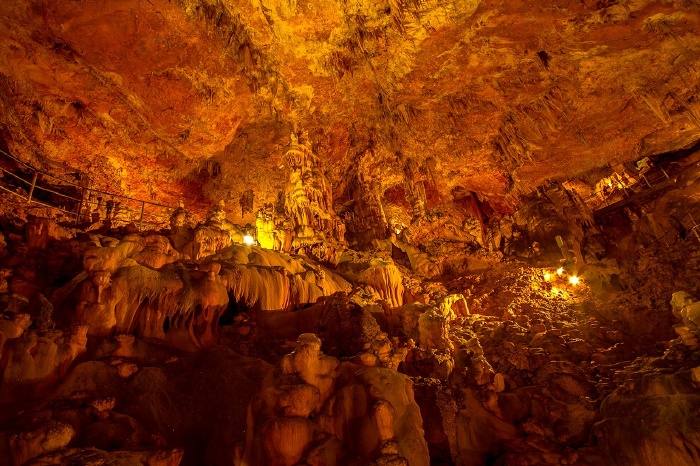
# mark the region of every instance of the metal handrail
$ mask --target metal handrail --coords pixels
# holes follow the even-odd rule
[[[141,199],[134,198],[121,194],[113,193],[93,188],[89,188],[68,180],[66,180],[57,176],[36,168],[20,160],[16,157],[1,149],[0,148],[0,153],[8,157],[14,161],[23,165],[29,169],[39,174],[50,177],[68,185],[83,189],[90,190],[88,191],[112,197],[116,197],[133,201],[140,202],[150,205],[174,209],[174,206],[167,205]]]
[[[19,176],[1,167],[0,166],[0,171],[2,171],[4,173],[8,174],[17,179],[29,185],[31,185],[31,182],[22,178]]]
[[[39,185],[36,185],[35,188],[40,190],[54,194],[60,196],[79,202],[81,202],[81,198],[76,198],[63,193],[58,192],[49,188],[43,187]]]
[[[64,209],[60,207],[50,205],[34,199],[30,201],[33,204],[37,204],[48,208],[55,209],[73,216],[77,216],[77,213]],[[0,190],[1,190],[14,195],[26,202],[28,200],[24,196],[1,185],[0,186]]]
[[[55,175],[45,171],[37,168],[23,161],[11,154],[1,149],[0,150],[0,154],[4,155],[8,158],[19,164],[32,171],[54,179],[61,182],[74,186],[83,187],[72,181],[66,180]],[[77,171],[81,174],[82,172]]]
[[[0,190],[10,193],[22,199],[28,204],[35,204],[60,211],[75,217],[76,224],[83,215],[87,216],[91,213],[90,205],[101,205],[98,201],[91,198],[94,193],[114,200],[125,201],[122,206],[133,220],[142,228],[145,223],[154,226],[160,226],[169,219],[169,215],[146,212],[146,206],[154,207],[163,209],[174,210],[174,207],[150,201],[143,200],[80,185],[35,168],[1,149],[0,153],[31,171],[33,175],[31,182],[7,169],[0,167],[0,173],[8,174],[20,182],[26,184],[29,188],[28,194],[25,196],[4,186],[0,185]],[[51,193],[78,203],[76,212],[55,205],[51,205],[36,199],[34,195],[35,190]],[[81,199],[38,184],[37,180],[39,174],[59,181],[64,184],[81,190]],[[140,209],[134,209],[125,204],[129,201],[140,204]],[[88,210],[83,214],[84,206]],[[134,219],[134,215],[138,216],[138,220]]]
[[[12,190],[1,185],[0,184],[0,189],[14,195],[19,197],[25,200],[26,202],[26,198],[20,194]]]
[[[650,190],[654,185],[670,178],[663,168],[659,167],[656,173],[662,175],[656,179],[645,178],[643,173],[638,174],[644,179],[644,183],[637,178],[636,182],[628,186],[624,186],[617,192],[622,192],[623,198],[629,196],[628,191],[635,192],[634,188],[640,186],[644,186],[645,183]],[[618,202],[619,200],[602,199],[602,205],[597,209],[599,210],[603,209]],[[582,200],[587,204],[596,197],[605,190],[602,189],[594,192],[584,199]]]

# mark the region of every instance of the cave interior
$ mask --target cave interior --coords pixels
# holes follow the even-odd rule
[[[700,3],[688,0],[2,0],[0,12],[0,466],[555,466],[695,466],[700,458]]]

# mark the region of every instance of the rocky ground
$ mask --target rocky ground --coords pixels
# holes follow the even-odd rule
[[[0,458],[8,465],[90,464],[199,465],[547,465],[693,465],[700,461],[698,316],[699,250],[680,240],[636,249],[626,268],[590,260],[584,270],[562,269],[556,255],[525,259],[465,249],[463,272],[423,277],[396,252],[397,239],[365,252],[347,252],[336,265],[321,265],[312,259],[244,245],[216,243],[217,235],[203,236],[173,229],[145,234],[125,229],[86,232],[41,218],[16,218],[3,217],[1,356]],[[198,226],[211,233],[212,224]]]

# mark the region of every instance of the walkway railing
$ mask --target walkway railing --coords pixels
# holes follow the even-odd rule
[[[693,235],[700,243],[700,226],[697,222],[692,214],[693,213],[688,213],[687,217],[690,221],[690,223],[688,227],[688,231],[690,235]]]
[[[166,226],[174,207],[92,188],[59,177],[35,168],[0,149],[0,156],[13,162],[16,167],[7,168],[0,165],[0,190],[12,194],[19,201],[29,205],[33,204],[59,211],[71,217],[76,224],[89,224],[95,220],[125,223],[133,223],[140,229],[152,229]],[[54,183],[48,181],[53,179]]]
[[[625,200],[640,192],[651,190],[672,179],[662,167],[658,167],[646,172],[638,174],[639,178],[633,183],[626,185],[615,186],[609,190],[604,188],[594,192],[583,200],[586,204],[593,208],[596,212]]]
[[[608,196],[599,196],[604,191],[600,190],[595,192],[582,201],[594,209],[598,213],[615,205],[624,205],[624,201],[628,201],[638,194],[647,193],[663,187],[675,182],[668,173],[662,166],[652,166],[650,169],[639,173],[639,177],[636,182],[626,186],[622,186]],[[700,243],[700,226],[690,211],[680,221],[681,226],[687,231],[686,240],[696,240]],[[665,233],[658,239],[668,246],[668,240],[670,236],[678,235],[679,232],[672,229]]]

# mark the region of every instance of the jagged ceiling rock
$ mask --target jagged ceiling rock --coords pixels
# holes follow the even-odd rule
[[[256,202],[272,201],[286,180],[281,160],[288,133],[292,128],[309,130],[341,202],[344,178],[351,166],[380,181],[382,192],[402,185],[406,160],[415,160],[421,175],[435,181],[428,208],[448,208],[453,187],[475,191],[503,208],[549,178],[570,178],[595,167],[688,147],[700,140],[700,65],[700,6],[692,0],[599,0],[537,2],[521,0],[376,0],[334,1],[159,0],[35,2],[5,1],[0,8],[0,84],[3,136],[10,149],[28,159],[44,158],[95,171],[97,182],[163,200],[235,198],[248,188],[256,189]]]
[[[4,32],[1,57],[3,118],[11,150],[31,160],[40,155],[96,173],[95,181],[107,188],[116,180],[123,191],[166,198],[179,194],[177,182],[184,178],[184,170],[192,161],[205,159],[222,150],[235,136],[237,128],[251,110],[251,93],[234,60],[226,53],[224,44],[197,23],[189,19],[177,5],[166,1],[134,1],[121,2],[2,2],[0,18]]]

